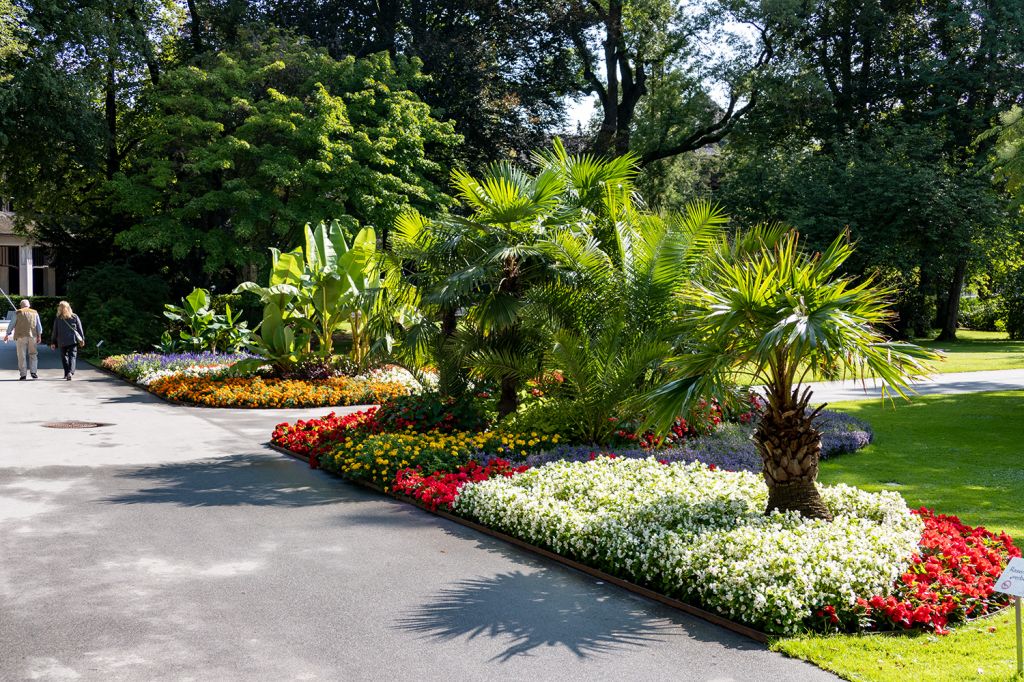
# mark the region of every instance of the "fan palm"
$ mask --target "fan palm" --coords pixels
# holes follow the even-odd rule
[[[821,440],[813,420],[823,406],[809,410],[812,390],[801,383],[811,374],[831,378],[852,374],[862,380],[872,374],[890,391],[905,398],[912,378],[925,374],[936,354],[908,343],[889,343],[877,328],[890,320],[889,301],[892,292],[876,285],[870,278],[859,283],[836,273],[854,251],[847,234],[841,235],[821,254],[809,255],[800,250],[798,233],[760,229],[742,242],[742,248],[721,249],[704,280],[689,287],[683,297],[685,307],[680,331],[692,340],[694,350],[672,357],[667,364],[673,375],[646,397],[653,421],[664,428],[692,401],[707,395],[727,395],[727,386],[738,372],[750,371],[763,387],[768,402],[753,438],[763,462],[763,474],[769,490],[767,510],[795,510],[810,518],[830,518],[816,486]]]

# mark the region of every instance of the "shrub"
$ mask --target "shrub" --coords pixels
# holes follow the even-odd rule
[[[998,299],[991,298],[985,299],[975,297],[971,298],[964,297],[960,302],[959,315],[959,326],[980,331],[997,331],[999,327],[1003,325],[1003,307]]]
[[[43,339],[48,342],[49,337],[56,314],[56,309],[58,304],[62,299],[61,297],[43,296],[30,296],[10,295],[14,305],[18,305],[19,301],[26,298],[30,303],[30,307],[38,313],[43,327]],[[9,310],[9,306],[5,299],[0,296],[0,309],[4,309],[6,314]],[[5,318],[5,313],[0,313],[0,322]]]
[[[794,633],[813,623],[816,611],[830,604],[850,615],[859,596],[889,593],[894,580],[906,570],[921,535],[922,524],[897,493],[867,493],[844,485],[822,489],[822,498],[835,521],[802,519],[796,512],[762,514],[768,492],[760,475],[714,471],[700,464],[660,464],[653,458],[638,460],[601,458],[585,463],[557,462],[510,477],[463,485],[454,501],[453,510],[486,525],[596,567],[714,610],[728,617],[772,633]]]
[[[123,265],[103,265],[85,269],[68,284],[68,300],[82,319],[90,349],[95,349],[97,341],[105,341],[100,350],[104,355],[120,352],[129,352],[150,347],[160,339],[163,326],[162,311],[164,302],[168,297],[168,286],[157,276],[140,274]]]
[[[471,397],[445,397],[433,392],[424,392],[395,398],[379,410],[376,417],[383,430],[400,431],[410,429],[420,432],[437,431],[448,433],[456,431],[482,431],[488,427],[488,420],[478,402]]]

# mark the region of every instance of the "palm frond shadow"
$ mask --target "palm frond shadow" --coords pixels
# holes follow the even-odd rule
[[[501,641],[504,649],[492,657],[491,661],[506,662],[518,656],[528,655],[540,647],[561,647],[582,658],[609,653],[660,641],[669,636],[677,636],[681,633],[671,620],[653,614],[643,604],[619,595],[602,595],[593,585],[570,573],[542,568],[533,572],[513,571],[462,580],[445,589],[398,621],[397,627],[437,640],[490,638]]]

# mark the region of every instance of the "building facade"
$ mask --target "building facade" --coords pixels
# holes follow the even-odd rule
[[[0,288],[10,296],[56,296],[56,271],[46,253],[46,249],[32,242],[30,238],[14,233],[14,213],[8,200],[0,198]]]

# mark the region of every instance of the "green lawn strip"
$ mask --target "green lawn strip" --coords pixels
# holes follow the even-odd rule
[[[945,359],[935,364],[935,372],[939,374],[965,372],[1024,368],[1024,341],[1010,341],[1005,332],[986,332],[966,330],[959,330],[957,342],[950,343],[916,338],[915,343],[924,347],[939,351],[945,354]],[[734,379],[739,385],[750,385],[757,382],[748,374],[739,374]],[[814,375],[808,378],[813,381],[823,381],[827,378]]]
[[[1010,341],[1005,333],[961,330],[955,343],[921,340],[916,341],[919,345],[936,350],[942,350],[946,355],[946,359],[937,366],[938,373],[944,373],[1024,368],[1024,341]]]
[[[1014,676],[1016,665],[1013,611],[966,625],[946,636],[922,635],[805,636],[782,639],[772,643],[771,648],[791,656],[807,660],[848,680],[879,682],[931,681],[980,680],[1004,681],[1024,678]]]
[[[823,484],[846,483],[872,491],[888,489],[900,491],[912,507],[925,506],[959,516],[967,523],[1009,532],[1020,547],[1024,540],[1024,502],[1020,495],[1024,481],[1024,391],[917,397],[911,403],[883,404],[879,401],[841,403],[830,406],[866,419],[875,429],[875,442],[859,452],[823,462],[820,477]],[[1012,612],[959,628],[946,637],[869,635],[807,636],[780,639],[772,644],[775,650],[810,661],[849,680],[1010,680],[1015,668],[1015,645]]]

